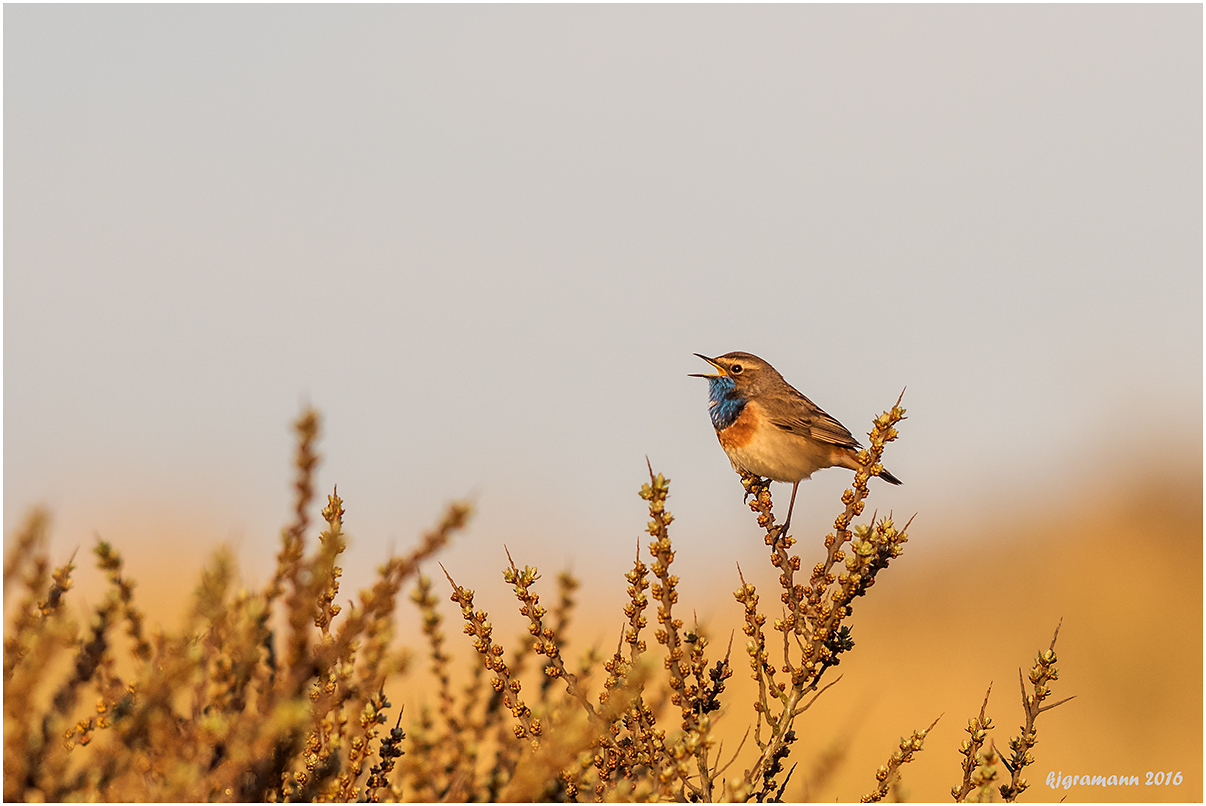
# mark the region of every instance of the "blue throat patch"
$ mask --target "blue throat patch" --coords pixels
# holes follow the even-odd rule
[[[746,400],[737,393],[734,382],[731,377],[723,376],[709,379],[709,414],[715,429],[719,431],[729,427],[740,415],[746,404]]]

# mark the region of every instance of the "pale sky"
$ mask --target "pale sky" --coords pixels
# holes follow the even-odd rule
[[[870,506],[919,513],[915,535],[940,528],[956,501],[1023,507],[1087,472],[1124,464],[1137,448],[1202,460],[1202,9],[1200,5],[956,6],[197,6],[7,5],[4,11],[4,519],[7,535],[33,502],[50,505],[59,557],[94,540],[147,541],[186,566],[223,539],[236,542],[247,574],[262,580],[290,506],[291,421],[307,399],[325,414],[321,484],[344,496],[356,570],[412,544],[449,499],[473,493],[480,511],[468,536],[445,556],[467,586],[499,585],[504,541],[523,562],[619,577],[644,526],[645,456],[670,478],[682,562],[729,564],[762,550],[737,480],[711,432],[698,353],[755,352],[860,437],[906,386],[909,416],[885,463],[905,486],[875,485]],[[801,487],[795,525],[827,529],[849,471],[829,469]]]

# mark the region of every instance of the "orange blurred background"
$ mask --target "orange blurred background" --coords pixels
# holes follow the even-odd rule
[[[1077,698],[1039,717],[1035,765],[1025,774],[1032,787],[1021,800],[1194,801],[1202,798],[1202,470],[1188,455],[1172,463],[1150,454],[1132,456],[1130,478],[1107,472],[1081,477],[1077,488],[1058,493],[1039,506],[1001,499],[918,513],[905,551],[856,605],[852,622],[855,647],[828,679],[842,678],[796,721],[797,740],[790,761],[798,764],[785,795],[790,800],[852,800],[874,789],[874,773],[905,736],[943,715],[914,761],[904,768],[904,793],[913,800],[945,800],[960,776],[958,748],[968,719],[976,713],[991,682],[992,739],[1003,751],[1023,720],[1018,679],[1062,622],[1056,649],[1060,674],[1052,699]],[[728,757],[750,723],[755,689],[746,664],[739,606],[730,595],[737,586],[736,570],[715,556],[702,569],[686,570],[696,549],[690,535],[672,525],[681,577],[678,614],[690,623],[691,611],[699,613],[715,659],[734,630],[733,676],[716,726]],[[184,609],[211,540],[199,535],[176,543],[192,547],[167,561],[148,560],[143,539],[118,540],[152,621],[171,627]],[[622,622],[624,580],[577,570],[583,584],[564,652],[573,660],[591,643],[609,655]],[[477,603],[487,609],[510,658],[525,627],[501,575],[482,571],[485,561],[448,568],[459,583],[477,589]],[[393,684],[391,698],[413,720],[433,692],[416,609],[402,596],[398,614],[400,641],[415,651],[410,673]],[[1045,785],[1048,774],[1140,776],[1161,771],[1183,774],[1180,786],[1074,787],[1056,792]],[[741,546],[744,577],[758,586],[763,614],[777,600],[776,575],[758,547]],[[441,595],[448,645],[461,673],[477,660],[459,630],[458,610]],[[556,562],[516,556],[516,561],[540,566],[544,576],[537,589],[548,608],[556,601]],[[86,567],[78,573],[77,604],[101,596],[100,574]],[[496,539],[472,532],[461,537],[480,554],[502,553]],[[798,532],[804,568],[820,557],[819,537]],[[158,533],[185,534],[188,520],[160,524]],[[745,541],[759,543],[752,516]],[[353,596],[355,580],[345,582],[341,598]],[[734,769],[748,762],[751,740]]]

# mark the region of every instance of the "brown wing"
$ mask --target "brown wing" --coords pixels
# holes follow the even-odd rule
[[[806,397],[793,388],[785,384],[786,388],[772,393],[766,396],[765,405],[770,420],[776,427],[807,438],[843,447],[857,448],[861,447],[858,441],[842,424],[822,410]]]

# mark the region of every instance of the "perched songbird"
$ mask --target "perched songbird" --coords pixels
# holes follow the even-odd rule
[[[843,425],[786,382],[769,363],[747,352],[733,352],[714,358],[696,354],[716,368],[717,374],[691,374],[709,379],[710,415],[720,443],[735,470],[793,484],[788,514],[779,534],[786,534],[799,482],[810,477],[817,470],[830,467],[843,467],[858,471],[862,466],[856,457],[861,445]],[[880,470],[879,477],[898,486],[901,481],[886,470]]]

